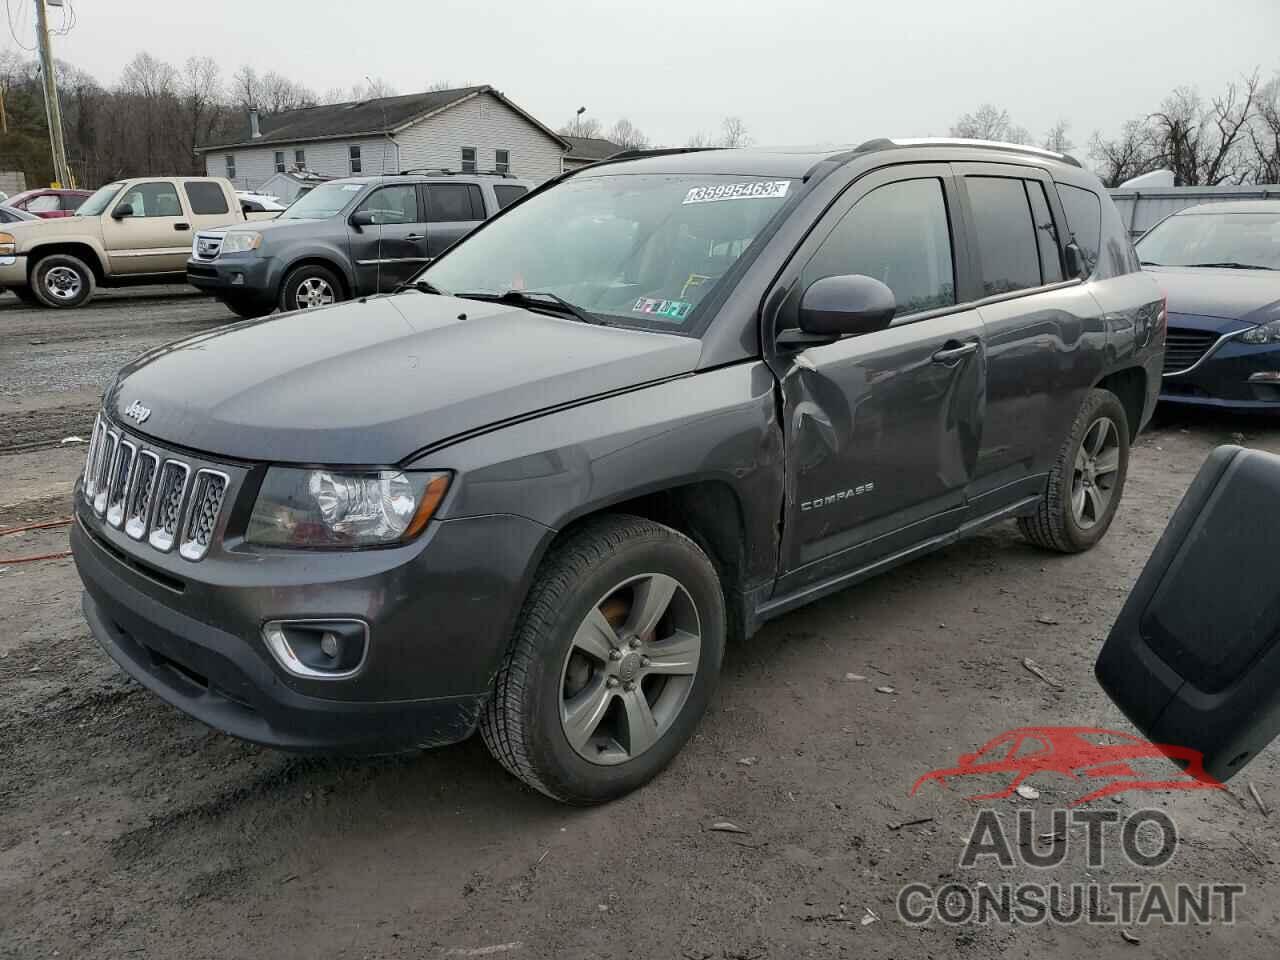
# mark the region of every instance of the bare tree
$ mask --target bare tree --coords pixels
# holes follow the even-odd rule
[[[1242,182],[1249,174],[1249,162],[1245,150],[1260,84],[1257,72],[1244,78],[1241,84],[1231,83],[1223,94],[1206,104],[1195,88],[1178,87],[1147,120],[1160,165],[1173,171],[1176,183],[1183,186],[1215,185],[1225,182]]]
[[[616,121],[606,134],[606,138],[624,149],[647,149],[650,142],[640,129],[634,126],[629,119],[623,117]]]
[[[379,77],[370,77],[363,83],[357,83],[352,90],[353,98],[359,101],[383,98],[398,95],[398,90],[388,81]]]
[[[962,115],[950,129],[950,136],[960,138],[990,140],[1022,144],[1030,144],[1032,139],[1027,129],[1012,122],[1007,110],[1001,109],[989,103],[984,103],[976,111]]]
[[[1113,139],[1104,139],[1098,131],[1093,134],[1089,148],[1091,161],[1098,176],[1108,187],[1115,187],[1129,179],[1152,171],[1160,167],[1158,152],[1146,122],[1141,120],[1131,120],[1125,124],[1120,135]]]
[[[320,104],[334,104],[346,102],[350,99],[349,92],[346,87],[330,87],[321,94],[316,101]]]
[[[308,88],[291,80],[276,72],[270,72],[261,77],[259,108],[264,114],[275,114],[315,105],[318,99],[315,93]]]
[[[1260,89],[1256,100],[1254,118],[1248,129],[1253,154],[1252,179],[1259,183],[1280,183],[1280,73]]]
[[[182,146],[194,159],[196,145],[207,140],[221,121],[225,111],[219,64],[213,57],[188,57],[179,79],[180,103],[184,117]]]
[[[734,115],[724,117],[722,125],[722,135],[721,142],[723,146],[733,148],[750,146],[752,140],[741,117]]]
[[[692,148],[703,148],[716,145],[712,136],[702,131],[698,131],[686,141],[686,146]]]
[[[242,110],[262,109],[263,92],[262,87],[262,82],[254,68],[248,65],[244,65],[233,75],[232,82],[233,95],[237,103]]]
[[[1076,147],[1069,134],[1071,123],[1060,118],[1047,132],[1042,145],[1044,149],[1060,153],[1068,153]]]
[[[602,127],[599,120],[587,117],[583,114],[576,114],[574,118],[561,127],[557,132],[563,135],[585,138],[599,138],[602,134]]]

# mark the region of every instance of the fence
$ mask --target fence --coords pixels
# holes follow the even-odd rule
[[[1202,203],[1235,200],[1280,199],[1280,184],[1242,186],[1238,185],[1144,188],[1116,188],[1109,191],[1131,236],[1135,240],[1166,216],[1191,206]]]

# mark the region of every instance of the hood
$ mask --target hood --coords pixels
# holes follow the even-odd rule
[[[701,342],[692,338],[591,325],[502,305],[411,292],[241,323],[149,351],[122,369],[104,401],[115,420],[133,431],[220,458],[299,463],[386,465],[398,463],[423,447],[515,417],[693,371],[701,353]],[[123,414],[136,401],[151,411],[141,428]]]
[[[22,221],[6,224],[0,224],[0,231],[12,234],[17,242],[19,253],[24,250],[26,244],[38,238],[42,240],[57,236],[93,237],[101,239],[101,224],[98,218],[72,216],[60,218],[40,219],[32,221]]]
[[[221,233],[234,229],[246,228],[267,235],[298,228],[315,229],[316,224],[324,222],[324,218],[318,219],[299,219],[281,220],[277,218],[282,211],[255,213],[259,219],[249,219],[227,223],[216,227],[200,229],[199,233]]]
[[[1272,319],[1270,308],[1280,306],[1280,271],[1202,268],[1146,267],[1146,271],[1154,276],[1167,296],[1169,313],[1242,320],[1255,323]]]

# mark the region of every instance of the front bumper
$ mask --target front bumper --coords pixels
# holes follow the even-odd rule
[[[99,645],[129,674],[171,704],[216,729],[264,745],[300,752],[386,753],[458,742],[474,732],[527,585],[526,573],[548,529],[520,517],[494,516],[434,522],[419,540],[405,547],[344,553],[212,551],[202,562],[184,561],[176,552],[159,556],[97,519],[77,489],[71,547],[85,589],[83,612]],[[357,675],[341,680],[313,680],[289,674],[268,650],[261,629],[270,619],[358,618],[369,625],[369,654]]]
[[[1280,409],[1280,381],[1253,379],[1257,374],[1280,373],[1280,344],[1252,345],[1233,337],[1222,341],[1209,351],[1194,367],[1185,372],[1163,376],[1160,398],[1161,402],[1239,409]]]
[[[0,288],[26,287],[28,283],[27,262],[27,256],[19,254],[12,256],[0,257]]]
[[[188,282],[195,287],[219,295],[232,295],[250,299],[275,300],[275,288],[273,262],[271,258],[237,254],[218,258],[212,261],[189,258],[186,269]]]

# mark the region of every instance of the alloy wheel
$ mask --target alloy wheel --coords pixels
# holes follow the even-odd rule
[[[576,630],[562,670],[560,711],[562,727],[569,744],[579,755],[593,764],[614,765],[630,761],[655,745],[677,719],[695,683],[702,643],[698,612],[687,589],[671,576],[654,573],[633,577],[613,587],[592,608]]]
[[[68,301],[74,300],[82,293],[83,285],[80,275],[74,269],[64,266],[53,266],[45,273],[44,280],[45,288],[49,295],[57,300]]]
[[[335,302],[334,292],[330,284],[322,278],[313,276],[306,278],[299,283],[295,292],[295,301],[299,309],[307,309],[331,304]]]
[[[1116,425],[1110,418],[1100,417],[1091,424],[1085,433],[1075,458],[1071,500],[1073,518],[1081,529],[1090,529],[1104,518],[1113,498],[1120,464],[1120,437]]]

